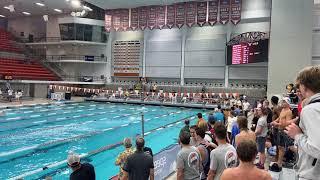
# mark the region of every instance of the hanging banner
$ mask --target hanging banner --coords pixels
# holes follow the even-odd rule
[[[157,6],[149,6],[148,19],[147,17],[148,21],[148,27],[151,31],[152,30],[156,27],[157,23],[156,25],[157,21]]]
[[[112,10],[106,10],[105,15],[105,28],[106,32],[110,32],[112,28]]]
[[[169,29],[173,28],[173,27],[175,23],[175,5],[168,5],[167,8],[167,19],[166,24]]]
[[[212,26],[216,24],[218,16],[218,0],[211,0],[213,1],[208,1],[208,21],[209,25],[211,25]]]
[[[219,5],[220,9],[219,13],[220,11],[220,21],[218,21],[222,24],[226,24],[229,20],[229,16],[230,12],[229,14],[230,8],[230,0],[220,0]]]
[[[195,2],[187,2],[186,5],[186,11],[185,9],[186,13],[185,12],[186,16],[186,22],[187,26],[191,27],[196,23],[197,13],[197,3]]]
[[[197,2],[197,23],[201,28],[204,24],[205,25],[207,18],[206,20],[207,14],[207,1],[203,1],[201,2]]]
[[[120,31],[121,29],[121,10],[119,9],[115,9],[113,12],[112,21],[113,27],[115,31]]]
[[[185,3],[179,3],[175,4],[175,25],[179,28],[180,28],[185,24],[186,12]]]
[[[131,9],[131,20],[130,27],[133,31],[137,30],[137,29],[139,25],[139,13],[138,8],[135,8]]]
[[[139,26],[141,30],[145,30],[146,26],[147,28],[148,11],[148,7],[140,7],[139,10]]]
[[[239,23],[241,19],[241,14],[242,0],[231,0],[231,22],[235,25]]]
[[[121,12],[121,24],[122,30],[126,31],[129,27],[129,9],[122,9]]]
[[[157,10],[156,14],[157,18],[156,16],[157,23],[156,21],[157,25],[157,28],[162,29],[165,25],[165,6],[157,6]]]

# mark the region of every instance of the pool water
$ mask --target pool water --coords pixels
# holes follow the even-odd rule
[[[159,106],[146,106],[123,104],[84,102],[82,103],[63,103],[47,105],[24,106],[16,108],[5,109],[6,116],[0,118],[0,179],[6,179],[22,177],[25,179],[42,179],[47,176],[51,176],[54,179],[68,179],[71,172],[68,168],[65,161],[69,152],[75,152],[83,156],[83,162],[89,162],[94,165],[97,179],[107,179],[118,173],[119,168],[113,164],[118,154],[124,150],[123,146],[118,144],[126,137],[134,137],[141,133],[141,114],[144,114],[145,125],[146,145],[152,148],[154,154],[171,145],[176,143],[178,134],[183,125],[182,120],[186,118],[194,120],[196,113],[204,110],[185,108],[178,108]]]

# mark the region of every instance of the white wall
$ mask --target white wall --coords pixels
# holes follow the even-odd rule
[[[21,38],[27,38],[31,33],[34,37],[35,38],[40,37],[44,37],[46,34],[46,23],[47,22],[43,21],[42,16],[32,16],[30,17],[20,17],[8,20],[8,30],[12,33],[16,35],[17,37],[21,37],[20,34],[20,32],[24,32],[24,37]]]
[[[106,54],[106,46],[90,45],[82,45],[78,44],[74,45],[70,44],[69,45],[63,44],[65,45],[47,45],[47,56],[54,55],[78,55],[82,56],[87,55],[95,56],[99,56],[102,54]],[[110,60],[109,58],[108,60]]]
[[[312,18],[313,0],[283,0],[279,1],[273,1],[272,6],[272,10],[270,44],[268,78],[268,96],[275,94],[281,94],[284,90],[285,85],[294,81],[297,74],[302,68],[311,64],[312,42],[312,27],[313,23]]]
[[[63,63],[62,62],[61,67],[69,76],[102,76],[100,75],[108,76],[106,75],[110,72],[107,70],[107,66],[106,64],[102,64],[84,63]]]
[[[312,64],[317,65],[319,65],[320,63],[320,7],[318,6],[317,5],[314,9],[313,18],[313,26],[312,43]]]

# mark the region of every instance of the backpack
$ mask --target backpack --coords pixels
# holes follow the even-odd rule
[[[207,147],[206,149],[205,144],[200,143],[201,146],[202,144],[203,148],[204,146],[206,150],[208,155],[208,159],[207,157],[208,161],[207,160],[206,164],[203,165],[203,169],[206,176],[207,176],[210,169],[210,154],[212,149],[209,147]]]

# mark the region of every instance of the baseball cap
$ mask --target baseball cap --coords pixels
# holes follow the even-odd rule
[[[67,162],[69,166],[74,167],[78,165],[79,165],[80,161],[80,156],[77,154],[73,153],[68,155]]]

